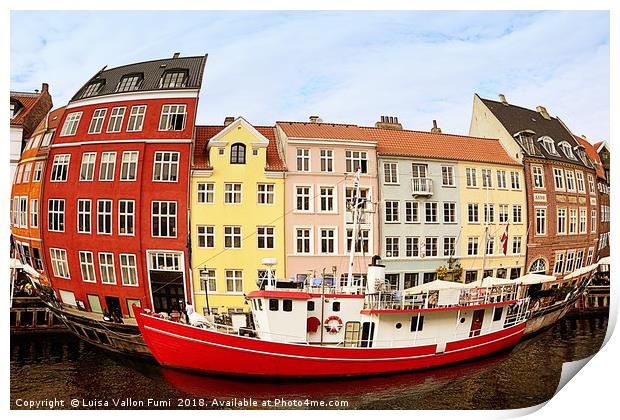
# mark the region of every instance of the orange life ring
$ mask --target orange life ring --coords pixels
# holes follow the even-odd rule
[[[339,332],[343,325],[342,319],[337,316],[333,315],[325,319],[324,326],[327,332],[331,334],[335,334]],[[331,323],[333,322],[331,321],[338,321],[335,325]]]

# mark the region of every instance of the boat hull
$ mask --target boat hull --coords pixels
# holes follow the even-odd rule
[[[524,335],[529,336],[539,333],[552,326],[558,321],[562,319],[574,306],[577,300],[576,297],[566,302],[562,302],[540,310],[534,313],[528,321],[527,324]]]
[[[332,347],[301,344],[278,343],[197,328],[151,316],[138,309],[136,318],[145,341],[157,361],[163,366],[212,374],[246,376],[302,378],[357,376],[375,375],[426,369],[477,358],[512,347],[520,341],[525,329],[525,321],[498,332],[448,343],[444,352],[436,353],[437,345],[395,348]]]

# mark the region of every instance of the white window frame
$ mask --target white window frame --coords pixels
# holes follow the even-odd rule
[[[114,264],[114,254],[109,252],[98,252],[98,259],[100,271],[100,278],[102,284],[115,285],[117,284],[115,271]]]
[[[50,177],[50,182],[66,182],[68,177],[71,154],[59,154],[54,156]]]
[[[158,127],[158,131],[184,131],[187,121],[187,110],[185,104],[166,104],[162,106],[162,110],[160,115],[160,119]],[[182,127],[179,129],[175,129],[176,123],[179,116],[183,118],[182,123]]]
[[[135,254],[121,253],[119,256],[120,269],[121,277],[121,283],[123,286],[138,287],[139,285],[137,265],[137,258]]]
[[[243,270],[239,269],[225,269],[225,273],[226,293],[237,294],[242,294],[244,290],[244,279]],[[232,281],[233,286],[231,291],[229,285],[229,281]],[[238,276],[239,272],[242,275]],[[240,282],[240,288],[239,285],[239,280]]]
[[[294,200],[295,200],[294,205],[294,213],[313,213],[313,206],[314,202],[313,197],[313,185],[295,185],[294,188],[295,193]],[[308,200],[308,207],[306,210],[305,208],[299,209],[298,206],[300,196],[304,200],[303,203],[305,203],[305,198],[309,199]],[[307,189],[307,194],[304,190],[303,194],[299,194],[299,189],[302,188]]]
[[[320,149],[320,171],[326,173],[332,173],[335,171],[334,160],[334,149]]]
[[[216,243],[215,242],[215,225],[197,225],[197,242],[196,246],[199,248],[215,248]],[[204,246],[200,246],[201,238],[204,242]],[[209,241],[211,241],[211,245],[209,245]]]
[[[134,200],[119,199],[118,202],[118,236],[135,236],[135,210],[136,206]],[[131,207],[131,212],[128,211],[128,205],[132,206]],[[124,203],[126,209],[122,209]]]
[[[163,201],[155,200],[151,202],[151,237],[168,238],[177,238],[178,222],[177,218],[178,216],[178,205],[177,201]],[[155,226],[154,221],[157,217],[159,221],[158,225],[160,229],[156,235],[154,230]],[[165,222],[167,235],[162,235],[162,229],[163,223],[161,222]],[[166,204],[167,211],[165,214],[161,214],[162,204]],[[158,214],[155,213],[155,205],[158,204]],[[172,204],[174,208],[174,214],[170,211]],[[170,234],[171,227],[174,231],[174,235]],[[169,225],[171,220],[173,221],[173,226]]]
[[[64,199],[48,199],[48,230],[51,232],[64,232],[64,224],[65,226],[64,213],[66,208]]]
[[[197,200],[198,204],[213,204],[215,196],[215,184],[211,182],[197,182]]]
[[[534,165],[531,166],[532,180],[532,184],[534,189],[538,189],[543,190],[545,189],[545,181],[544,170],[542,166]],[[539,184],[540,182],[540,185],[536,185]]]
[[[310,149],[304,148],[296,148],[296,170],[299,172],[310,172],[311,170]]]
[[[50,260],[54,276],[61,278],[70,279],[70,275],[68,263],[67,258],[67,253],[65,249],[55,248],[50,248]]]
[[[77,224],[76,228],[78,233],[88,234],[92,233],[92,199],[78,199],[77,206]],[[86,220],[88,217],[88,224],[87,226],[88,230],[80,230],[80,224],[87,225],[84,223],[80,223],[81,221],[80,219]],[[84,211],[84,206],[83,208],[82,203],[88,203],[88,211]]]
[[[124,119],[125,112],[126,110],[126,106],[120,106],[118,107],[113,107],[111,110],[110,116],[108,120],[108,124],[106,130],[107,133],[118,133],[122,131],[122,127]]]
[[[338,252],[338,231],[337,227],[331,226],[322,226],[318,228],[319,236],[319,254],[324,255],[336,255]],[[327,240],[327,251],[323,251],[323,242]],[[324,232],[330,232],[330,235],[324,236]],[[329,251],[330,245],[331,244],[332,251]]]
[[[229,205],[238,205],[242,204],[243,188],[243,184],[235,182],[224,183],[224,204]]]
[[[99,108],[94,110],[88,130],[87,134],[100,134],[102,130],[104,121],[107,113],[107,108]]]
[[[294,246],[294,255],[310,255],[314,254],[314,248],[313,228],[310,226],[296,226],[293,230],[294,236],[293,240]],[[301,252],[298,246],[299,239],[305,242],[306,240],[308,244],[308,249],[304,246]],[[299,234],[301,231],[308,232],[307,237],[306,235],[300,236]]]
[[[97,152],[84,152],[82,156],[80,168],[80,174],[79,181],[93,181],[95,169]]]
[[[455,175],[455,170],[454,166],[447,165],[443,165],[441,166],[442,178],[442,186],[445,187],[454,187],[456,186]]]
[[[383,162],[383,171],[384,177],[383,181],[385,185],[399,185],[398,162],[391,161]]]
[[[257,249],[262,250],[272,250],[276,248],[275,226],[257,226],[256,232],[257,240]],[[261,239],[263,242],[263,246],[261,246]],[[268,246],[270,240],[271,242],[271,246]]]
[[[121,167],[119,177],[119,181],[129,182],[137,180],[137,172],[139,160],[139,151],[123,151],[121,161]]]
[[[554,167],[553,169],[554,181],[554,187],[556,191],[565,191],[564,171],[562,168],[558,168]]]
[[[39,200],[37,199],[30,199],[30,227],[33,228],[38,228],[39,226],[39,220],[38,216],[39,212],[38,205],[39,207]]]
[[[98,180],[107,182],[114,181],[115,170],[116,156],[116,152],[109,152],[102,152],[101,155],[99,174]],[[103,170],[105,166],[105,171]]]
[[[257,183],[257,205],[275,205],[275,183]]]
[[[167,151],[154,151],[153,176],[152,178],[153,182],[179,182],[179,177],[180,153],[177,151]],[[172,159],[176,156],[176,161]],[[165,169],[167,169],[167,174],[165,170]]]
[[[41,179],[43,168],[43,162],[39,161],[35,162],[34,167],[32,178],[32,182],[39,182]]]
[[[136,105],[131,107],[130,113],[126,130],[128,132],[138,132],[142,131],[147,105]]]
[[[97,235],[113,235],[113,200],[107,199],[97,199]],[[102,228],[106,228],[104,227],[109,227],[109,232],[103,231]],[[104,204],[103,211],[102,210],[101,204]],[[106,207],[109,207],[109,211],[107,211]],[[107,220],[109,216],[109,223]],[[103,215],[103,221],[101,218]]]
[[[78,112],[73,112],[67,115],[62,127],[60,135],[61,137],[68,136],[72,136],[76,134],[82,114],[82,110]]]
[[[534,216],[535,232],[535,236],[546,236],[547,234],[547,207],[545,206],[536,206],[535,208],[534,206],[534,210],[535,218]],[[543,226],[544,228],[542,232],[538,232],[538,228],[539,210],[544,215],[543,220]]]
[[[400,223],[400,201],[396,200],[384,200],[384,222],[387,224]]]
[[[94,256],[93,252],[89,251],[79,251],[79,257],[81,277],[83,282],[92,283],[96,283],[96,275],[94,261]],[[90,259],[87,258],[90,257]]]
[[[243,242],[242,225],[224,225],[224,249],[243,249]],[[230,242],[230,246],[227,246],[227,240],[231,241]],[[236,246],[237,239],[239,244],[240,245]]]

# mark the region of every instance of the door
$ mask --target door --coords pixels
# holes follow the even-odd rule
[[[109,296],[105,296],[105,300],[107,308],[110,314],[114,314],[115,312],[122,313],[120,301],[118,297]]]
[[[373,322],[365,322],[363,323],[362,332],[361,347],[372,347],[372,339],[373,341],[375,323]]]
[[[485,310],[475,310],[473,315],[470,332],[469,336],[472,337],[479,336],[481,330],[484,317],[484,314]]]

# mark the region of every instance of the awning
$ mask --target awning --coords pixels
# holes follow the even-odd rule
[[[563,278],[566,280],[571,279],[577,277],[579,277],[594,270],[598,267],[598,264],[591,264],[593,265],[586,266],[576,270],[570,273]]]
[[[600,259],[599,258],[598,265],[610,265],[610,257],[608,256],[606,257],[604,257]]]
[[[529,273],[513,280],[517,283],[528,285],[551,282],[556,280],[555,276],[546,275],[533,273]]]
[[[14,258],[10,258],[10,268],[13,269],[21,269],[27,274],[35,278],[35,279],[41,277],[40,273],[36,271],[33,267],[28,264],[20,262],[20,261]]]
[[[512,280],[511,279],[492,277],[488,276],[483,279],[481,286],[482,287],[504,286],[509,285],[517,285],[519,284],[518,279]]]
[[[448,289],[466,289],[470,288],[477,287],[475,283],[470,283],[466,284],[458,282],[453,282],[441,280],[436,280],[431,282],[420,285],[403,290],[405,294],[414,294],[423,293],[428,291],[432,291]]]

